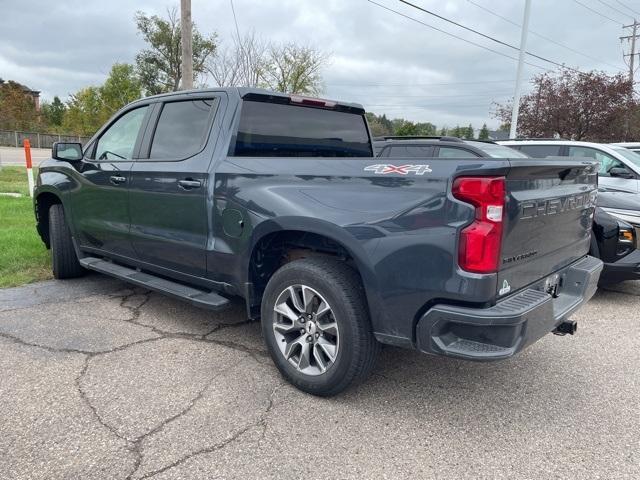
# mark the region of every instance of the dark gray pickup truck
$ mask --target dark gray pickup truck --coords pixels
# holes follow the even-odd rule
[[[573,333],[576,324],[567,318],[594,294],[602,264],[588,255],[597,179],[595,163],[574,158],[549,161],[518,158],[373,158],[370,135],[361,106],[252,89],[233,88],[183,92],[144,98],[121,109],[81,150],[80,144],[56,143],[51,158],[40,165],[35,196],[36,227],[45,245],[51,248],[55,278],[79,277],[88,268],[212,309],[225,308],[231,296],[244,298],[249,318],[261,318],[264,340],[277,367],[288,380],[302,390],[319,395],[333,395],[370,373],[381,343],[470,360],[506,359],[550,332]]]

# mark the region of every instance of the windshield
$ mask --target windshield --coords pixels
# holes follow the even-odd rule
[[[485,153],[491,157],[496,158],[529,158],[527,155],[506,146],[490,143],[470,141],[465,142],[481,150]]]
[[[640,155],[626,148],[622,147],[611,147],[616,153],[622,156],[631,162],[636,169],[640,169]]]

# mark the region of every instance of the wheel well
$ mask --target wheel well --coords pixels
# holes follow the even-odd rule
[[[45,192],[38,195],[36,202],[35,213],[36,215],[37,229],[40,236],[47,248],[50,248],[49,219],[49,210],[52,205],[61,203],[60,199],[54,194],[49,192]]]
[[[353,258],[343,246],[328,237],[318,234],[301,231],[279,231],[267,235],[259,240],[252,252],[249,265],[249,281],[252,285],[253,290],[249,298],[251,313],[259,313],[259,308],[264,290],[271,276],[283,265],[297,259],[313,256],[328,256],[340,258],[349,264],[360,274]]]

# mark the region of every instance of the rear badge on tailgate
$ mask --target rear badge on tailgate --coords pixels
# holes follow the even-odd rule
[[[407,175],[412,172],[416,175],[423,175],[432,172],[432,170],[429,165],[415,164],[408,164],[399,166],[391,164],[378,164],[374,165],[365,166],[364,171],[371,171],[375,173],[384,175],[398,173],[396,174]]]

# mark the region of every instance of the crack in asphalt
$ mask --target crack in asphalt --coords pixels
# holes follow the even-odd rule
[[[215,452],[224,448],[237,440],[250,430],[257,427],[264,427],[259,442],[263,439],[266,433],[269,415],[274,405],[274,397],[280,388],[286,384],[283,382],[275,386],[268,398],[268,402],[264,411],[260,417],[256,421],[246,425],[219,443],[203,448],[184,456],[168,465],[159,469],[147,473],[140,477],[139,480],[144,480],[165,472],[180,465],[197,456]]]
[[[82,382],[88,372],[91,360],[96,357],[119,352],[134,346],[166,339],[180,339],[222,346],[244,353],[258,363],[262,363],[268,357],[268,353],[234,342],[206,337],[223,329],[245,327],[251,320],[234,323],[222,323],[217,325],[210,331],[204,334],[172,333],[139,322],[141,310],[151,299],[151,291],[140,291],[134,288],[106,295],[107,298],[120,298],[119,307],[130,311],[130,318],[111,320],[131,323],[149,330],[157,336],[119,345],[110,349],[97,351],[89,351],[78,348],[54,347],[24,340],[18,336],[0,331],[0,337],[24,346],[38,348],[54,353],[76,354],[85,356],[82,368],[74,380],[78,393],[98,423],[120,440],[125,441],[127,449],[136,456],[132,471],[124,478],[131,479],[139,469],[144,456],[142,446],[145,439],[159,432],[169,424],[187,414],[202,398],[219,374],[212,375],[203,388],[191,399],[186,407],[179,412],[165,419],[149,431],[133,439],[128,438],[102,418],[96,407],[92,403],[87,392],[83,389]],[[142,478],[153,476],[181,464],[194,456],[219,450],[237,439],[253,427],[264,425],[263,436],[266,431],[266,418],[273,405],[273,396],[282,384],[272,390],[266,410],[258,420],[242,428],[233,435],[222,442],[194,452],[161,469],[145,474]],[[143,297],[138,305],[126,305],[135,296]],[[56,303],[72,304],[87,303],[83,300],[70,300]],[[24,310],[38,306],[31,306],[2,311]]]

